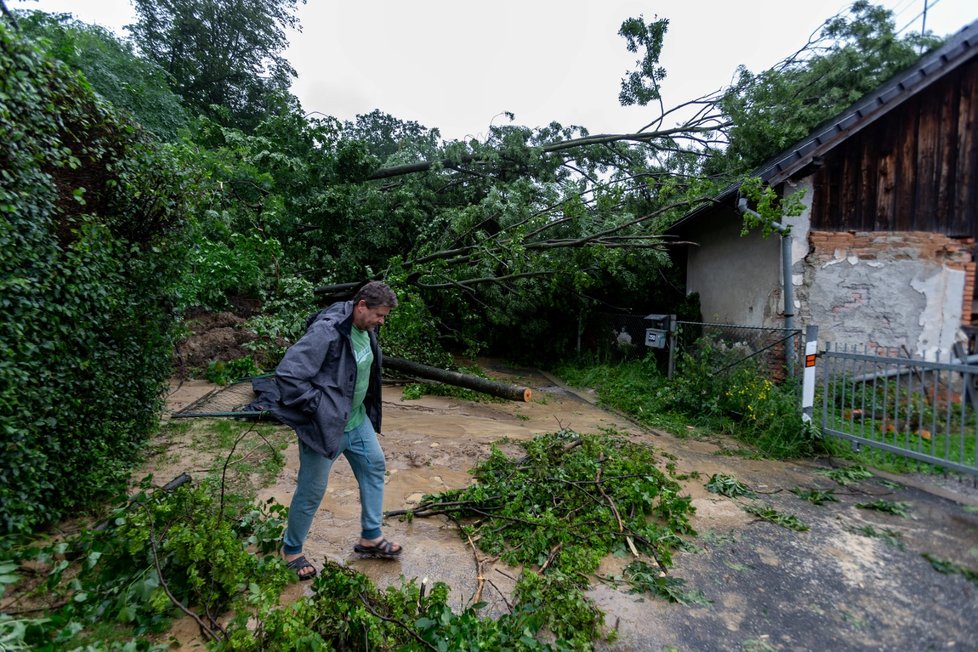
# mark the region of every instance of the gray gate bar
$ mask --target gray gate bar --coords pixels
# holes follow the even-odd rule
[[[822,431],[826,435],[848,440],[856,447],[867,446],[967,474],[978,475],[978,416],[969,397],[978,374],[978,366],[954,361],[944,362],[875,355],[864,345],[861,351],[847,345],[832,347],[830,343],[819,355],[822,399]]]

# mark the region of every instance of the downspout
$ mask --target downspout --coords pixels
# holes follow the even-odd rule
[[[790,227],[778,222],[773,222],[770,226],[780,234],[781,240],[781,263],[783,279],[784,317],[785,329],[790,331],[795,329],[794,322],[794,306],[791,251],[792,247],[792,237],[790,233]],[[794,338],[790,338],[791,346],[787,346],[785,350],[786,364],[789,376],[793,374],[794,356]],[[738,199],[737,209],[742,214],[749,214],[757,218],[761,217],[757,212],[749,208],[746,198],[742,197]]]

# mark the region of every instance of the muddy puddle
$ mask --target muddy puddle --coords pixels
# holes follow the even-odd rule
[[[719,439],[679,438],[639,427],[626,418],[597,407],[589,393],[568,390],[550,375],[488,366],[495,378],[533,388],[531,403],[497,402],[476,403],[441,397],[404,401],[399,387],[385,387],[383,447],[388,466],[384,511],[411,508],[426,494],[464,486],[472,480],[467,471],[488,455],[494,443],[517,455],[516,442],[565,428],[587,433],[613,429],[647,443],[674,458],[677,472],[694,475],[682,483],[697,510],[692,522],[699,535],[675,555],[671,573],[704,596],[701,602],[683,605],[629,593],[608,583],[596,582],[589,595],[605,613],[606,627],[617,631],[616,639],[598,647],[617,650],[754,650],[978,649],[978,584],[959,574],[939,574],[921,554],[928,553],[978,570],[978,515],[972,511],[978,500],[919,484],[893,484],[876,477],[842,488],[820,473],[830,461],[773,462],[718,454],[737,444]],[[453,606],[461,608],[479,599],[490,615],[504,613],[519,571],[488,559],[461,537],[445,518],[386,519],[384,535],[406,548],[398,561],[362,559],[351,550],[360,529],[357,484],[345,459],[334,464],[327,493],[306,544],[305,555],[318,567],[325,558],[362,571],[381,587],[409,579],[447,582]],[[761,520],[743,509],[744,503],[710,493],[703,486],[713,473],[730,474],[759,493],[756,500],[797,517],[810,529],[800,532]],[[299,466],[295,444],[287,448],[285,470],[260,496],[289,504]],[[856,507],[880,497],[911,503],[909,518]],[[840,501],[817,507],[790,492],[793,487],[833,489]],[[201,646],[189,625],[174,632],[187,650]],[[611,558],[602,565],[601,574],[614,577],[628,560]],[[308,582],[290,585],[284,599],[291,600],[311,591]]]

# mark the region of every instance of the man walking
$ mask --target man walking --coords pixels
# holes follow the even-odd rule
[[[385,558],[396,558],[402,551],[402,547],[385,539],[381,532],[385,461],[377,436],[381,429],[381,354],[375,330],[397,304],[396,296],[386,284],[372,281],[363,286],[351,301],[336,303],[310,318],[305,335],[286,352],[275,373],[275,383],[279,397],[267,408],[277,419],[295,428],[299,440],[300,464],[297,485],[290,507],[287,527],[283,540],[283,553],[289,566],[303,581],[314,577],[318,572],[302,553],[304,543],[326,489],[331,465],[341,453],[347,458],[358,482],[361,506],[361,533],[354,552]]]

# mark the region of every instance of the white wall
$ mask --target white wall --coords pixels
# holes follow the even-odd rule
[[[782,326],[783,322],[778,315],[782,310],[780,283],[780,242],[777,234],[764,239],[756,232],[742,238],[739,234],[741,226],[740,218],[732,213],[718,213],[712,224],[704,226],[690,239],[697,242],[699,246],[690,246],[687,261],[687,292],[699,292],[703,319],[708,322],[761,326]]]

